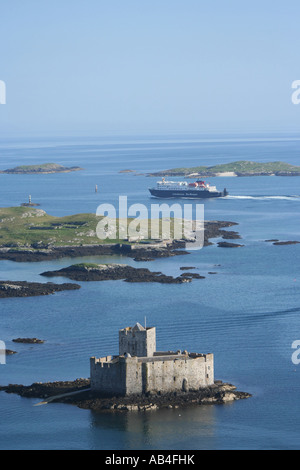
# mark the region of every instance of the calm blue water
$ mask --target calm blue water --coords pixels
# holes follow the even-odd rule
[[[231,194],[229,198],[205,202],[205,219],[210,220],[231,220],[239,223],[237,229],[243,237],[244,248],[237,250],[222,249],[214,245],[188,255],[146,263],[136,263],[130,259],[115,256],[113,260],[178,276],[181,266],[196,266],[199,273],[206,276],[205,280],[183,285],[138,284],[133,285],[119,281],[83,284],[80,291],[59,293],[53,296],[23,299],[4,299],[0,305],[0,339],[5,341],[8,348],[18,350],[18,356],[8,357],[6,366],[0,366],[0,384],[71,379],[89,376],[89,357],[118,353],[118,329],[144,320],[157,327],[158,349],[177,349],[215,353],[216,378],[234,383],[242,390],[254,394],[252,399],[224,406],[208,406],[187,410],[170,410],[144,414],[104,415],[60,404],[38,407],[32,406],[39,401],[0,394],[0,449],[243,449],[248,448],[297,449],[300,443],[299,398],[300,388],[299,367],[291,362],[292,342],[299,340],[300,288],[299,246],[275,246],[265,243],[265,239],[300,240],[299,212],[300,208],[299,177],[261,177],[254,178],[210,178],[221,190],[225,185]],[[59,175],[21,176],[0,175],[0,206],[13,206],[25,201],[29,193],[48,213],[60,216],[83,212],[95,212],[98,205],[104,202],[117,203],[119,195],[127,195],[129,203],[143,203],[150,207],[151,201],[147,189],[156,179],[117,173],[123,169],[132,169],[140,173],[179,166],[212,165],[240,159],[258,161],[280,160],[299,165],[300,140],[297,136],[269,137],[246,136],[241,138],[203,137],[189,135],[180,137],[168,136],[135,138],[8,140],[0,140],[0,170],[26,163],[56,162],[69,166],[80,165],[86,171]],[[45,263],[24,263],[0,262],[0,279],[45,281],[39,273],[62,267],[79,260],[64,259]],[[43,346],[14,345],[10,340],[19,337],[38,337],[48,340]],[[111,262],[111,257],[92,257],[88,261]],[[217,271],[219,275],[209,276],[208,271]],[[99,188],[99,194],[94,193],[95,183]],[[53,281],[65,282],[61,277]]]

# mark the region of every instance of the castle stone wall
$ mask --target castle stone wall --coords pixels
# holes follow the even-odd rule
[[[138,324],[138,326],[131,328],[126,328],[119,331],[119,355],[121,356],[126,354],[130,354],[132,356],[143,357],[147,357],[152,356],[156,350],[156,328],[149,328],[145,329]]]
[[[106,358],[98,360],[91,357],[91,386],[93,390],[97,390],[104,394],[117,395],[129,395],[149,393],[154,392],[167,393],[177,391],[191,391],[214,384],[214,373],[213,354],[192,358],[181,356],[179,357],[173,356],[167,359],[165,357],[149,358],[140,358],[135,357],[131,358],[120,357],[107,362]]]
[[[119,395],[123,396],[126,395],[126,371],[125,362],[112,360],[105,361],[106,358],[101,359],[97,359],[92,357],[90,361],[90,365],[91,385],[92,390],[98,391],[106,395]]]
[[[150,393],[165,393],[196,390],[214,384],[214,354],[202,354],[183,352],[156,352],[156,328],[143,328],[139,323],[132,328],[126,328],[119,331],[119,342],[120,356],[110,356],[98,359],[94,357],[90,359],[91,375],[91,389],[107,395],[130,395]]]
[[[144,384],[143,374],[142,363],[138,361],[137,357],[133,358],[126,358],[126,395],[133,395],[137,394],[139,395],[144,393],[144,389],[143,382]]]
[[[156,392],[167,393],[177,391],[200,390],[198,389],[214,384],[213,354],[193,359],[181,357],[169,360],[161,360],[147,361],[142,363],[143,372],[144,376],[143,393],[152,392]]]

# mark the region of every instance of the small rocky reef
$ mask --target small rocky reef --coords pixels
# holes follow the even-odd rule
[[[0,349],[0,354],[4,353],[3,352],[8,356],[12,356],[16,354],[17,354],[17,352],[12,350],[5,349],[4,351]]]
[[[37,283],[22,281],[0,281],[0,298],[27,297],[46,295],[55,294],[53,293],[69,290],[76,290],[80,289],[80,285],[69,283],[60,284],[48,283]]]
[[[232,243],[226,242],[218,242],[218,247],[225,248],[239,248],[244,246],[245,245]]]
[[[272,240],[266,240],[266,242],[271,243],[276,246],[278,246],[293,245],[300,244],[300,241],[282,241],[275,239]]]
[[[16,338],[18,339],[13,339],[12,342],[22,344],[44,344],[45,342],[45,340],[43,340],[36,338]]]
[[[57,271],[50,271],[40,274],[47,277],[54,277],[61,276],[66,277],[72,280],[81,281],[97,281],[118,280],[122,280],[133,283],[150,282],[154,282],[166,284],[181,284],[187,282],[191,282],[192,278],[198,279],[202,279],[203,277],[195,273],[185,273],[176,278],[171,276],[166,275],[160,272],[152,272],[145,268],[136,268],[131,266],[120,264],[88,264],[84,263],[70,266]]]

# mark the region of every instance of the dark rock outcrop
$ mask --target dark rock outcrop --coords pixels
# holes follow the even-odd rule
[[[300,242],[298,241],[277,241],[272,244],[276,246],[293,245],[300,244]]]
[[[55,294],[53,293],[69,290],[75,290],[80,289],[80,286],[76,284],[66,283],[62,284],[46,283],[34,283],[23,281],[0,281],[0,298],[24,297],[28,297],[46,295]]]
[[[132,396],[124,397],[104,397],[90,390],[90,381],[86,379],[78,379],[73,382],[35,383],[30,386],[14,385],[9,385],[5,387],[0,387],[0,391],[8,393],[17,394],[22,397],[31,398],[39,398],[50,401],[75,405],[80,408],[98,411],[110,411],[114,412],[133,411],[150,411],[165,408],[182,408],[191,406],[202,405],[222,404],[252,397],[249,393],[241,392],[237,391],[233,385],[217,381],[215,385],[192,392],[171,393],[162,395],[158,394]],[[75,392],[82,392],[69,396],[61,396]]]
[[[266,243],[271,243],[276,246],[292,245],[299,244],[300,244],[300,242],[298,241],[281,241],[278,239],[268,239],[270,240],[265,240]]]
[[[242,247],[245,245],[231,243],[225,242],[218,242],[218,246],[222,248],[237,248]]]
[[[80,390],[90,388],[90,380],[86,379],[78,379],[74,381],[41,383],[35,383],[30,386],[16,385],[9,385],[4,387],[0,387],[0,391],[4,391],[10,394],[16,394],[22,397],[31,398],[46,398],[62,394],[75,392]]]
[[[130,266],[118,264],[104,265],[90,265],[80,264],[67,267],[57,271],[50,271],[40,274],[47,277],[54,277],[61,276],[78,281],[96,281],[119,280],[123,280],[127,282],[137,283],[146,282],[154,282],[170,284],[180,284],[184,282],[191,282],[190,278],[186,279],[181,277],[174,278],[174,277],[165,275],[160,272],[151,272],[150,270],[143,268],[135,268]]]
[[[15,343],[26,344],[44,344],[45,342],[45,340],[41,340],[36,338],[16,338],[18,339],[14,339],[11,341]]]
[[[222,238],[226,240],[229,239],[239,239],[243,238],[237,233],[239,232],[233,231],[222,231]]]
[[[5,353],[7,356],[11,356],[17,354],[17,353],[16,351],[8,350],[6,348]],[[1,349],[0,352],[2,352]]]
[[[205,279],[205,277],[200,275],[201,274],[195,273],[191,273],[188,272],[181,274],[180,278],[181,277],[187,279]]]

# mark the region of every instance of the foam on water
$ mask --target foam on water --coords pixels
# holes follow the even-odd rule
[[[277,200],[294,201],[299,202],[300,200],[300,196],[296,195],[286,196],[243,196],[233,195],[229,195],[225,197],[227,198],[225,199],[240,200]]]

